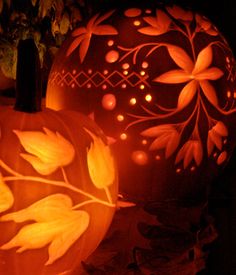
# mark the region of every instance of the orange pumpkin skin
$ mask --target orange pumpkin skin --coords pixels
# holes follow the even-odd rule
[[[0,186],[0,274],[21,275],[25,274],[46,275],[71,274],[74,269],[94,251],[104,236],[109,226],[114,213],[117,193],[117,176],[114,162],[110,150],[107,145],[105,136],[96,124],[85,116],[74,112],[56,112],[48,109],[35,113],[27,113],[16,111],[8,107],[2,107],[0,111],[1,138],[0,143],[0,171],[1,175]],[[99,169],[103,168],[104,175],[91,174],[92,164]],[[100,155],[96,161],[94,157],[96,150],[100,150]],[[104,182],[96,182],[97,178]]]
[[[163,200],[171,198],[195,197],[197,193],[205,193],[206,185],[214,179],[227,162],[235,146],[235,134],[234,127],[236,118],[235,97],[235,62],[232,52],[224,38],[210,21],[203,16],[176,6],[165,7],[147,3],[141,7],[135,5],[96,14],[79,28],[74,30],[59,50],[50,73],[46,98],[46,106],[57,110],[68,108],[94,115],[94,119],[107,135],[115,139],[114,147],[118,161],[120,184],[120,190],[123,194],[139,200]]]

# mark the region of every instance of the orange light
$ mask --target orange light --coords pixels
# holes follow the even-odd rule
[[[135,25],[133,26],[140,26],[141,24],[142,23],[138,20],[135,20],[133,24]]]
[[[120,135],[120,139],[122,140],[126,140],[127,138],[127,134],[123,133]]]
[[[145,97],[145,99],[147,102],[151,102],[152,100],[152,96],[149,94],[148,93]]]
[[[124,75],[128,75],[128,71],[126,70],[124,71],[123,72]]]
[[[148,68],[149,65],[148,62],[144,61],[142,64],[142,68],[144,69]]]
[[[120,114],[118,116],[117,114],[117,119],[120,123],[121,122],[124,120],[124,116]]]
[[[131,66],[127,63],[124,63],[122,66],[123,69],[126,70]]]
[[[144,151],[138,150],[139,151],[134,151],[131,156],[132,160],[137,164],[141,166],[147,164],[148,162],[148,157],[146,153]]]
[[[136,98],[131,98],[129,102],[131,106],[132,105],[135,105],[137,102]]]
[[[144,90],[145,89],[145,85],[142,84],[139,86],[141,90]]]
[[[143,139],[142,142],[143,145],[146,145],[147,144],[147,140],[145,139]]]
[[[113,40],[109,40],[107,44],[109,45],[107,46],[113,46],[114,45],[114,41]]]
[[[145,74],[145,71],[141,71],[140,74],[142,76],[146,75]]]

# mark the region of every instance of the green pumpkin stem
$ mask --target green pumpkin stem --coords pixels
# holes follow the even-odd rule
[[[25,112],[32,113],[41,111],[42,87],[41,72],[40,67],[40,63],[38,50],[33,39],[27,39],[25,40],[20,40],[18,46],[17,64],[16,79],[16,100],[14,108],[15,110]]]

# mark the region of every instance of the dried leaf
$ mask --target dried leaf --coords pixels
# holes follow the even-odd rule
[[[5,183],[3,179],[1,172],[0,174],[0,207],[0,213],[5,211],[12,207],[12,206],[14,202],[14,197],[10,189]]]
[[[0,0],[0,15],[3,9],[3,0]]]
[[[32,6],[33,4],[34,8],[37,2],[37,0],[31,0]]]
[[[194,67],[193,61],[192,60],[189,56],[182,48],[175,46],[171,45],[167,45],[167,48],[170,55],[174,62],[182,69],[186,72],[189,73],[191,73]]]
[[[64,35],[68,32],[70,25],[70,21],[68,13],[64,13],[60,21],[60,32],[63,36]]]
[[[152,80],[155,82],[158,82],[172,84],[183,83],[188,81],[191,80],[190,75],[183,70],[178,70],[172,70],[165,73],[159,76]]]

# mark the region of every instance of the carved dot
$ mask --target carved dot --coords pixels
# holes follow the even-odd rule
[[[102,87],[103,90],[106,90],[107,89],[107,85],[105,84],[103,84]]]
[[[117,120],[120,122],[124,121],[124,116],[120,114],[118,115],[117,116]]]
[[[114,45],[114,41],[113,40],[109,40],[107,44],[109,45],[107,46],[111,46],[110,47]]]
[[[75,86],[75,84],[73,82],[71,86],[73,89]]]
[[[144,61],[142,64],[142,68],[144,69],[148,68],[149,65],[148,62]]]
[[[127,9],[124,13],[126,17],[136,17],[140,15],[141,15],[142,11],[140,9],[136,8],[129,8],[131,9]]]
[[[141,71],[140,74],[142,76],[146,75],[145,74],[145,71]]]
[[[62,71],[62,74],[66,73],[65,72],[64,68]]]
[[[124,63],[122,66],[123,69],[126,70],[131,66],[127,63]]]
[[[147,14],[151,14],[153,12],[149,9],[148,9],[144,12]]]
[[[117,51],[113,50],[111,51],[109,51],[106,55],[105,60],[109,63],[115,63],[119,58],[119,53]]]
[[[73,71],[72,71],[73,76],[74,75],[78,72],[74,69]]]
[[[141,166],[142,166],[148,163],[148,158],[147,153],[143,152],[145,151],[137,150],[139,151],[134,151],[131,156],[132,160],[137,164]]]
[[[235,91],[233,96],[234,96],[235,99],[236,97],[236,93]]]
[[[152,100],[152,96],[149,94],[148,93],[145,97],[145,99],[147,102],[151,102]]]
[[[161,159],[160,155],[157,155],[156,154],[155,159],[159,161]]]
[[[145,85],[142,84],[138,87],[142,90],[144,90],[145,89]]]
[[[88,72],[88,74],[92,74],[93,70],[92,72],[92,69],[89,69]]]
[[[60,83],[62,84],[59,86],[63,87],[64,85],[64,83]]]
[[[135,105],[137,102],[136,98],[131,98],[129,102],[131,106],[132,105]]]
[[[181,169],[179,167],[177,170],[176,168],[176,173],[180,173],[181,171]]]
[[[226,144],[227,144],[227,139],[224,139],[223,143]]]
[[[190,171],[193,171],[191,172],[195,171],[196,167],[192,166],[190,169]]]
[[[88,83],[87,86],[87,88],[91,88],[91,83]]]
[[[231,92],[229,91],[227,91],[227,97],[230,98],[231,96]]]
[[[121,87],[122,87],[124,90],[127,86],[124,82]]]
[[[145,139],[143,139],[142,142],[143,145],[147,145],[147,140]]]
[[[230,61],[229,57],[227,55],[226,60],[226,62],[229,63]]]
[[[126,70],[124,71],[123,72],[124,75],[128,75],[129,72]]]
[[[218,156],[217,160],[217,164],[220,165],[224,162],[225,162],[225,161],[227,158],[227,153],[228,152],[224,151]]]
[[[126,140],[127,138],[127,134],[123,133],[120,135],[120,139],[122,140]]]
[[[136,20],[133,22],[134,26],[140,26],[141,24],[142,23],[138,20]]]
[[[104,70],[103,73],[105,75],[109,74],[108,73],[108,70]]]
[[[116,97],[112,94],[105,94],[102,99],[102,105],[104,109],[109,110],[113,110],[115,108],[116,104]]]

